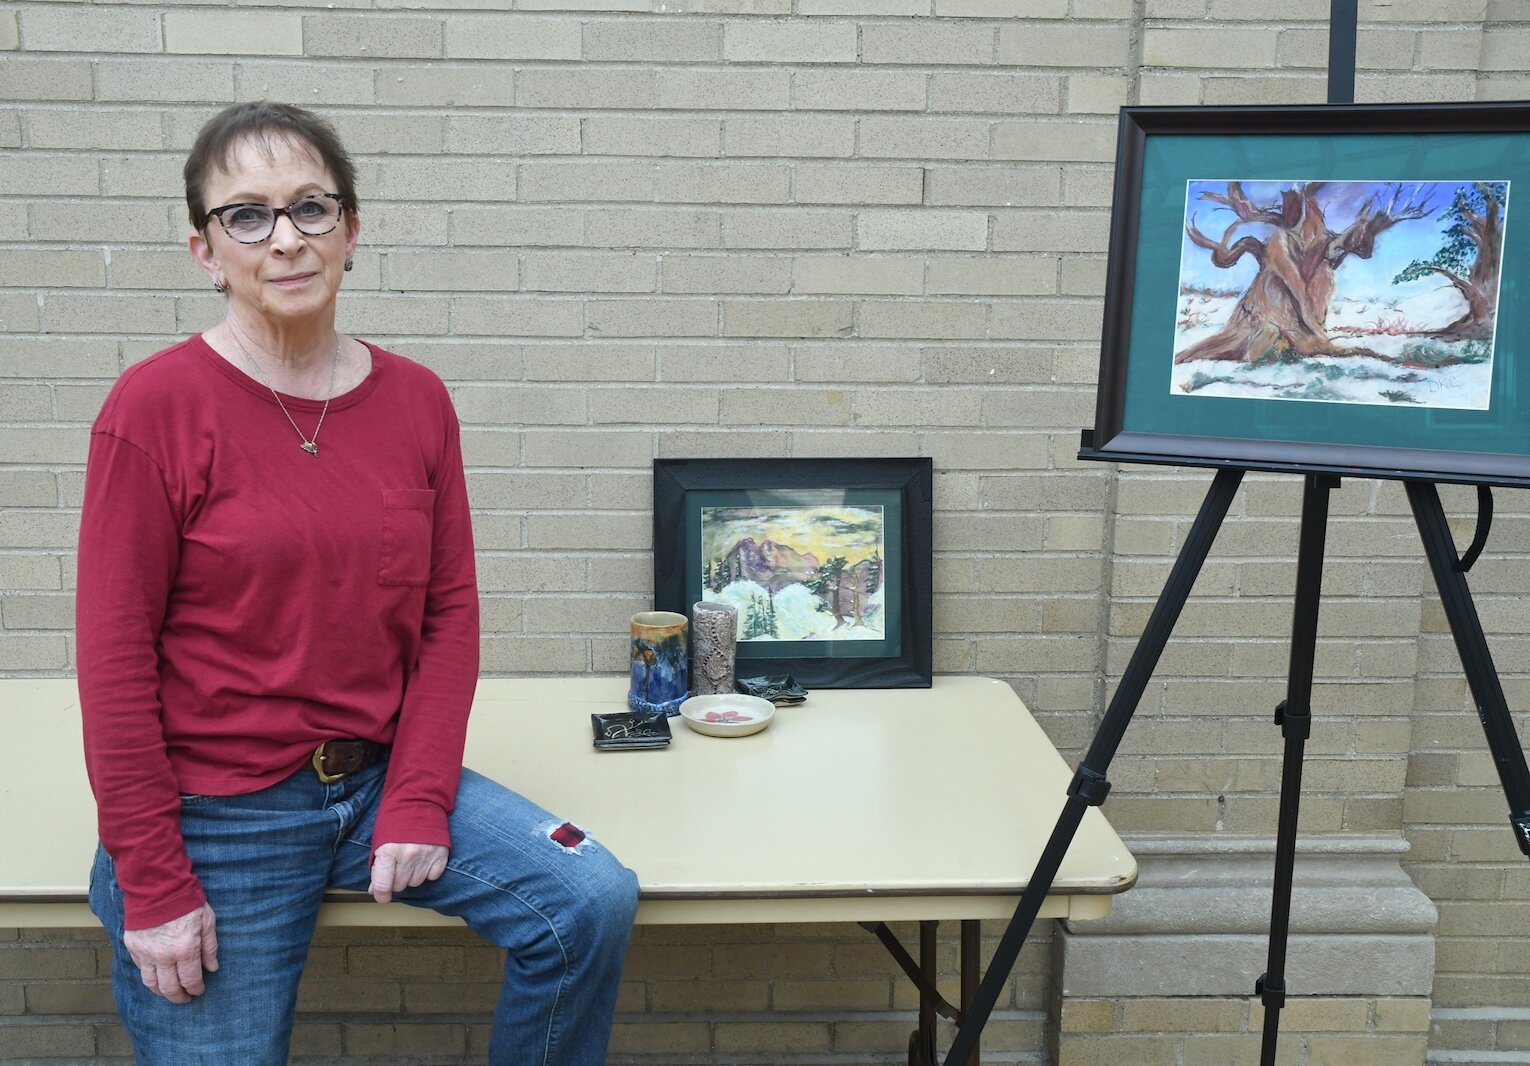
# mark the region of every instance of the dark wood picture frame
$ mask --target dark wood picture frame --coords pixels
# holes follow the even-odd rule
[[[1082,433],[1081,459],[1530,487],[1530,310],[1524,299],[1530,273],[1530,228],[1517,214],[1530,212],[1530,103],[1503,104],[1321,105],[1302,107],[1130,107],[1121,109],[1095,423]],[[1178,256],[1187,230],[1187,179],[1302,185],[1346,181],[1423,186],[1429,182],[1503,183],[1501,262],[1488,408],[1476,412],[1399,404],[1303,403],[1284,400],[1170,394],[1175,322],[1182,295]],[[1202,219],[1206,232],[1232,250],[1234,228]],[[1259,239],[1258,226],[1238,231]]]
[[[759,506],[767,508],[818,505],[829,499],[851,507],[872,502],[888,516],[882,533],[886,541],[879,577],[885,598],[882,641],[739,640],[737,667],[739,677],[789,673],[806,688],[860,688],[929,687],[932,677],[932,461],[927,458],[860,459],[744,458],[740,459],[655,459],[654,464],[654,608],[689,614],[693,603],[704,598],[700,515],[707,506]]]

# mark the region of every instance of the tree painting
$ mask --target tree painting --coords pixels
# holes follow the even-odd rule
[[[1333,402],[1485,409],[1489,406],[1493,344],[1508,198],[1507,182],[1190,181],[1187,189],[1171,380],[1175,393]]]
[[[863,641],[885,639],[883,538],[886,518],[882,507],[808,503],[788,505],[702,507],[700,575],[707,598],[734,604],[740,611],[740,641],[771,640],[787,641],[806,640]]]

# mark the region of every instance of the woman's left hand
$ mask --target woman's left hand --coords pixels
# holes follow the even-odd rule
[[[416,887],[428,880],[435,880],[442,876],[446,868],[449,852],[446,846],[408,843],[387,843],[378,847],[373,859],[369,892],[378,903],[388,903],[393,895],[407,887]]]

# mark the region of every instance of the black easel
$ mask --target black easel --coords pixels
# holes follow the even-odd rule
[[[975,996],[963,1013],[944,1066],[967,1064],[1088,807],[1102,804],[1110,788],[1106,772],[1228,510],[1245,471],[1230,467],[1218,471],[1093,741],[1070,786],[1063,811]],[[1310,701],[1329,495],[1340,481],[1333,473],[1305,473],[1286,699],[1277,706],[1274,717],[1285,739],[1267,968],[1254,987],[1265,1008],[1261,1066],[1274,1066],[1280,1014],[1286,1000],[1285,967],[1304,747],[1312,728]],[[1478,485],[1478,522],[1473,541],[1465,555],[1458,557],[1434,482],[1405,480],[1405,488],[1509,807],[1511,824],[1519,849],[1530,857],[1530,773],[1464,576],[1484,548],[1492,520],[1491,489]],[[1331,0],[1329,103],[1353,103],[1358,0]],[[1174,457],[1164,456],[1163,465],[1177,465]]]
[[[1071,784],[1065,806],[970,1008],[965,1011],[945,1066],[963,1063],[974,1048],[1088,807],[1102,804],[1109,789],[1106,772],[1245,473],[1239,468],[1218,471],[1097,733]],[[1332,474],[1305,474],[1287,698],[1275,710],[1285,743],[1268,966],[1255,988],[1266,1008],[1262,1058],[1264,1066],[1274,1063],[1280,1012],[1285,1000],[1284,972],[1303,753],[1311,728],[1310,697],[1329,494],[1339,481]],[[1520,850],[1530,856],[1530,773],[1464,576],[1485,545],[1492,518],[1491,490],[1479,485],[1478,527],[1467,554],[1458,558],[1435,484],[1408,480],[1406,491],[1509,806],[1511,826]]]

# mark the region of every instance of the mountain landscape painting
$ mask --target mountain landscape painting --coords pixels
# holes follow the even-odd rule
[[[1500,274],[1508,215],[1509,182],[1476,180],[1436,182],[1191,180],[1187,183],[1170,386],[1172,394],[1482,410],[1490,407]]]
[[[739,619],[739,641],[882,640],[885,635],[884,596],[884,512],[881,506],[784,505],[701,507],[701,574],[703,597],[735,605]]]

